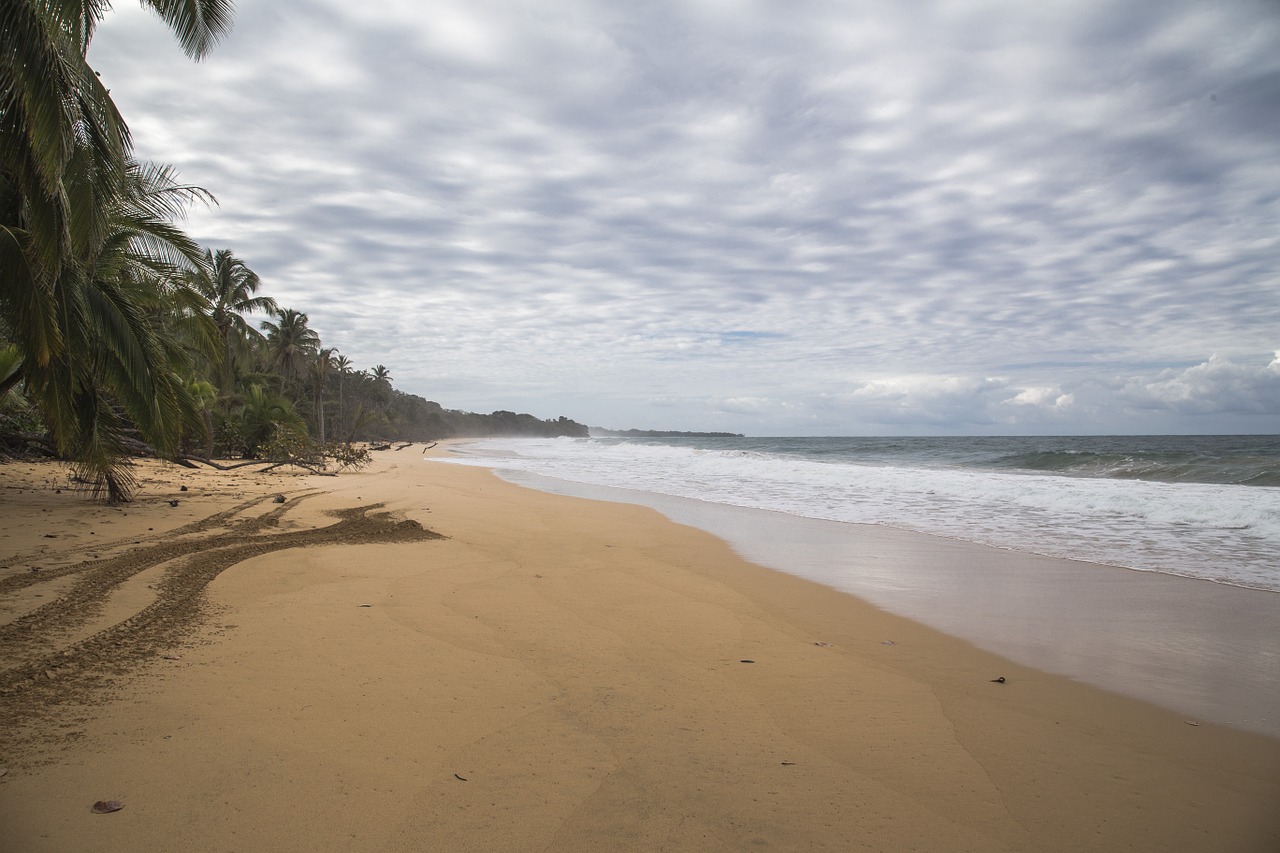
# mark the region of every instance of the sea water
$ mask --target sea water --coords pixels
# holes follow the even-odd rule
[[[802,518],[897,527],[1019,551],[1196,578],[1263,590],[1280,591],[1280,436],[1131,436],[1123,437],[804,438],[678,437],[667,438],[491,439],[464,446],[455,460],[583,484],[777,512]]]

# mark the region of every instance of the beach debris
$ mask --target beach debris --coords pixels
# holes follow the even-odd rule
[[[454,777],[459,780],[464,781],[469,781],[464,777],[463,777],[456,773],[453,773]]]
[[[816,641],[813,645],[820,647],[832,647],[833,643],[822,641]]]
[[[782,761],[781,764],[783,766],[794,766],[796,762],[788,761]]]
[[[273,502],[279,504],[285,503],[286,500],[284,495],[278,494],[273,498]]]
[[[755,663],[755,661],[750,659],[743,659],[739,661],[742,663],[747,664],[751,664]]]
[[[168,502],[171,507],[177,507],[179,504],[179,500],[175,499],[172,499],[168,501]]]
[[[373,606],[370,604],[360,604],[362,605],[358,605],[358,607],[363,608],[369,608]]]
[[[181,484],[180,489],[181,492],[185,492],[189,491],[188,487],[186,485],[182,485]]]
[[[1189,720],[1183,721],[1188,725],[1195,727],[1199,727],[1200,723]]]
[[[161,655],[162,659],[174,661],[177,661],[182,659],[180,655],[164,654],[166,655]]]
[[[884,640],[886,641],[881,641],[880,645],[888,646],[892,646],[896,645],[896,642],[891,640]]]
[[[96,814],[107,814],[118,811],[124,808],[124,803],[117,800],[109,800],[105,801],[98,801],[93,804],[90,810]]]
[[[1006,679],[1004,676],[1000,676],[990,681],[993,683],[997,683],[1002,684],[1006,683]]]

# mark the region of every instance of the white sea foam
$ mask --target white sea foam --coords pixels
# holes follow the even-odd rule
[[[585,484],[625,488],[835,521],[889,525],[1012,549],[1280,591],[1280,489],[1200,483],[1168,483],[903,464],[868,464],[724,447],[719,449],[582,439],[494,439],[466,446],[455,462],[513,469]]]

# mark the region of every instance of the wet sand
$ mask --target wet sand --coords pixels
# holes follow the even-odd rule
[[[378,454],[370,470],[337,478],[204,472],[149,465],[141,498],[127,509],[100,508],[57,486],[52,466],[0,466],[0,821],[7,850],[743,850],[1280,850],[1280,740],[1210,724],[1023,666],[818,584],[746,562],[721,540],[644,508],[545,494],[505,483],[485,470],[423,463],[419,447]],[[90,813],[98,800],[120,800],[125,808],[106,816]]]
[[[1207,581],[1024,553],[884,526],[848,524],[628,490],[583,485],[506,470],[503,478],[560,494],[649,505],[677,522],[693,525],[729,542],[746,559],[830,586],[1024,664],[1154,703],[1199,720],[1209,720],[1280,739],[1280,594]]]

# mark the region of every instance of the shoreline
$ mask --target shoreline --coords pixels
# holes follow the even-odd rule
[[[1029,666],[1159,705],[1177,712],[1280,739],[1280,593],[1166,573],[1036,554],[888,526],[834,522],[634,490],[586,485],[510,469],[496,472],[512,484],[558,494],[651,507],[677,523],[692,525],[728,542],[746,560],[819,583]]]
[[[557,496],[506,483],[488,470],[424,463],[416,449],[376,455],[371,469],[334,478],[162,470],[137,504],[119,511],[12,486],[4,467],[0,625],[45,609],[100,566],[79,564],[226,532],[241,539],[197,552],[207,555],[285,535],[316,540],[241,556],[204,586],[201,612],[132,667],[42,710],[17,739],[7,725],[0,780],[0,825],[21,849],[556,850],[925,849],[974,850],[1270,850],[1280,843],[1280,741],[1208,723],[1189,725],[1180,715],[1023,666],[824,586],[745,561],[720,539],[644,508]],[[132,574],[101,594],[98,610],[77,616],[81,637],[42,633],[49,656],[111,628],[114,619],[163,596],[167,579],[185,571],[177,559]],[[337,522],[329,513],[378,503],[409,540],[350,537],[322,542]],[[126,803],[115,815],[92,815],[89,805],[110,798]],[[109,529],[111,547],[88,548]],[[53,686],[79,677],[54,673]]]

